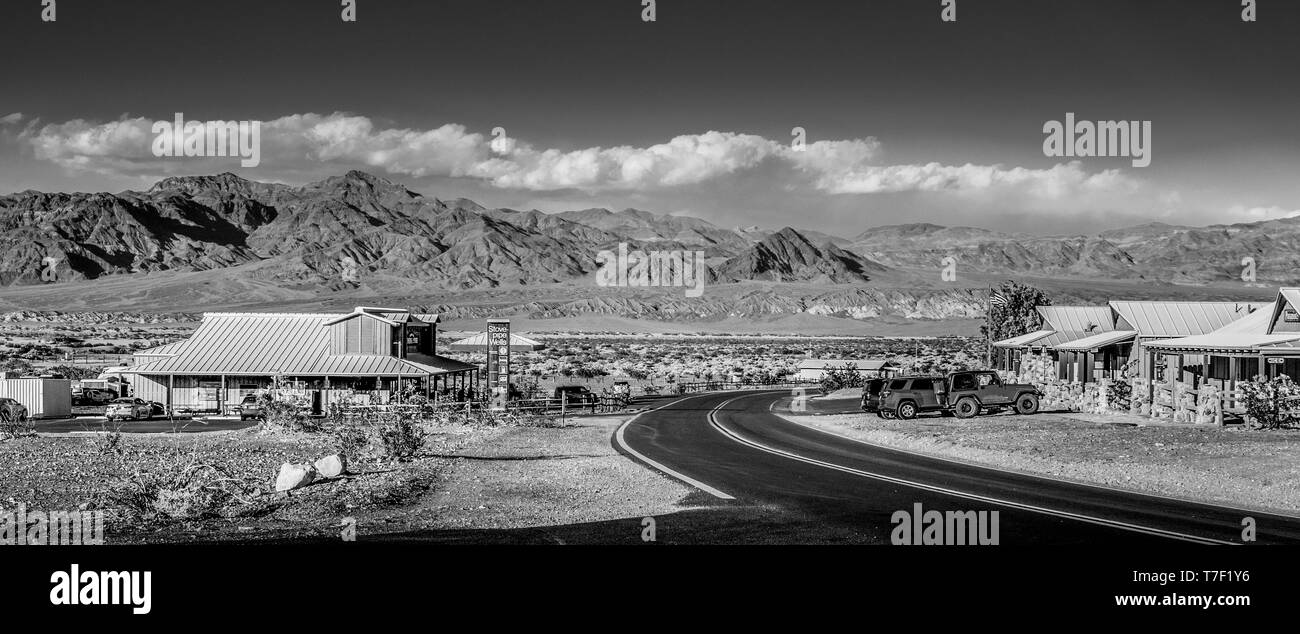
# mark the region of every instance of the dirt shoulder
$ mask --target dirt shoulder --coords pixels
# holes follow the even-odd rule
[[[1240,507],[1295,514],[1300,512],[1300,433],[1208,427],[1135,425],[1141,418],[1065,413],[1042,413],[1030,416],[1000,415],[966,419],[927,417],[906,421],[880,419],[873,414],[802,415],[783,413],[784,418],[821,430],[880,445],[931,455],[1062,479]]]
[[[674,513],[683,509],[681,502],[695,491],[618,453],[610,443],[614,431],[631,416],[574,418],[569,426],[558,428],[512,427],[490,441],[473,443],[444,458],[450,460],[432,488],[416,505],[371,516],[374,527],[358,526],[359,535],[402,530],[414,536],[447,540],[496,541],[489,533],[514,531],[514,540],[565,543],[563,536],[530,534],[519,529],[619,522],[621,528],[605,527],[630,541],[639,541],[642,518]]]
[[[695,491],[619,454],[611,444],[612,434],[630,415],[571,419],[562,427],[497,427],[433,426],[424,448],[409,462],[357,459],[344,477],[323,480],[287,493],[274,492],[275,475],[283,462],[310,462],[333,451],[328,437],[321,434],[287,433],[248,429],[208,434],[122,434],[120,451],[100,452],[105,434],[34,435],[0,443],[0,510],[24,506],[31,510],[105,510],[107,543],[267,542],[340,540],[345,519],[354,520],[358,540],[377,538],[476,542],[511,541],[554,543],[572,540],[546,537],[544,527],[597,524],[599,531],[571,531],[567,534],[589,534],[594,542],[640,540],[642,518],[680,512]],[[242,499],[225,504],[219,515],[200,519],[140,521],[121,512],[106,493],[138,473],[151,473],[183,460],[220,467],[227,476],[241,483]]]

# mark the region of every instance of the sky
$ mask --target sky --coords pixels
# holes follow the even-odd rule
[[[42,0],[5,0],[0,9],[0,194],[21,191],[111,191],[145,189],[164,176],[231,172],[256,180],[303,184],[358,168],[439,198],[468,197],[484,205],[549,211],[598,207],[693,215],[722,226],[801,227],[851,238],[872,226],[925,222],[1041,234],[1084,233],[1148,222],[1197,225],[1254,221],[1300,213],[1300,80],[1299,3],[1259,0],[1255,22],[1242,22],[1241,0],[956,0],[956,22],[941,20],[942,0],[657,0],[654,22],[643,21],[643,0],[356,0],[356,22],[342,21],[342,1],[55,0],[55,22],[42,22]],[[156,121],[172,121],[179,112],[186,121],[260,121],[258,165],[245,167],[238,156],[157,156]],[[1069,114],[1082,121],[1150,122],[1149,166],[1125,156],[1047,156],[1045,125]]]

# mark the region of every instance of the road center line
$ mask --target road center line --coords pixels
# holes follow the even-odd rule
[[[1090,482],[1079,481],[1050,476],[1042,474],[968,461],[960,459],[880,444],[846,435],[833,431],[819,428],[778,413],[772,413],[787,422],[806,429],[877,449],[903,453],[926,459],[940,461],[962,466],[1006,473],[1018,476],[1053,481],[1080,487],[1096,489],[1130,495],[1136,495],[1183,503],[1213,507],[1241,513],[1245,515],[1265,515],[1278,516],[1293,519],[1300,519],[1300,515],[1283,511],[1279,509],[1249,509],[1227,505],[1216,502],[1186,498],[1146,491],[1126,489]]]
[[[717,419],[716,413],[731,402],[751,395],[741,395],[723,402],[708,413],[709,424],[721,433],[737,442],[772,454],[868,478],[963,498],[1114,528],[1185,541],[1205,544],[1238,545],[1234,542],[1220,540],[1131,524],[1123,522],[1041,507],[969,493],[923,483],[865,471],[810,458],[784,450],[771,447],[743,437],[721,425]]]
[[[615,441],[622,448],[643,462],[662,472],[721,499],[731,500],[736,498],[717,489],[669,468],[662,464],[653,460],[631,448],[626,441],[624,435],[625,429],[638,418],[644,414],[655,412],[687,400],[710,395],[703,394],[682,398],[654,409],[641,412],[626,421],[618,428],[615,434]]]

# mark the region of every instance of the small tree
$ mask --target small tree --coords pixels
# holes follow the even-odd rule
[[[1121,367],[1118,373],[1107,385],[1107,401],[1111,409],[1119,411],[1127,411],[1131,409],[1132,389],[1131,372],[1136,369],[1138,361],[1132,360]]]
[[[1034,331],[1040,324],[1041,318],[1035,307],[1042,305],[1051,305],[1051,300],[1042,289],[1012,281],[1005,281],[994,290],[1007,300],[1005,304],[990,302],[985,318],[985,324],[981,326],[981,334],[990,342],[1017,336]]]
[[[847,388],[862,387],[865,381],[863,376],[857,371],[856,366],[850,363],[838,368],[828,366],[824,371],[821,381],[821,386],[824,392],[828,393]]]
[[[1270,379],[1258,374],[1252,381],[1241,383],[1240,388],[1243,393],[1248,417],[1259,427],[1265,429],[1274,429],[1295,427],[1300,421],[1295,409],[1300,403],[1300,387],[1285,374]]]

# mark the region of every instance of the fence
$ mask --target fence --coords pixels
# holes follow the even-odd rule
[[[820,381],[812,380],[789,380],[776,382],[757,382],[743,381],[739,382],[719,381],[714,381],[683,383],[676,383],[675,393],[679,395],[697,392],[755,389],[765,389],[788,388],[821,386]]]
[[[1199,388],[1193,388],[1184,383],[1172,388],[1167,382],[1154,385],[1156,404],[1152,407],[1153,417],[1157,410],[1169,410],[1171,416],[1177,423],[1188,418],[1191,422],[1204,423],[1212,422],[1223,427],[1227,415],[1232,415],[1244,421],[1248,415],[1245,407],[1246,391],[1239,388],[1234,390],[1220,389],[1213,385],[1204,385]],[[1281,409],[1295,411],[1300,410],[1300,399],[1288,399],[1280,405]]]
[[[574,399],[563,401],[559,399],[532,399],[507,401],[503,408],[494,408],[490,401],[441,401],[422,404],[366,404],[340,403],[337,412],[347,422],[377,413],[406,413],[421,418],[447,422],[463,416],[499,416],[509,418],[523,418],[552,419],[558,417],[562,423],[570,414],[583,413],[610,413],[620,411],[630,403],[628,396],[603,396],[581,402]]]

